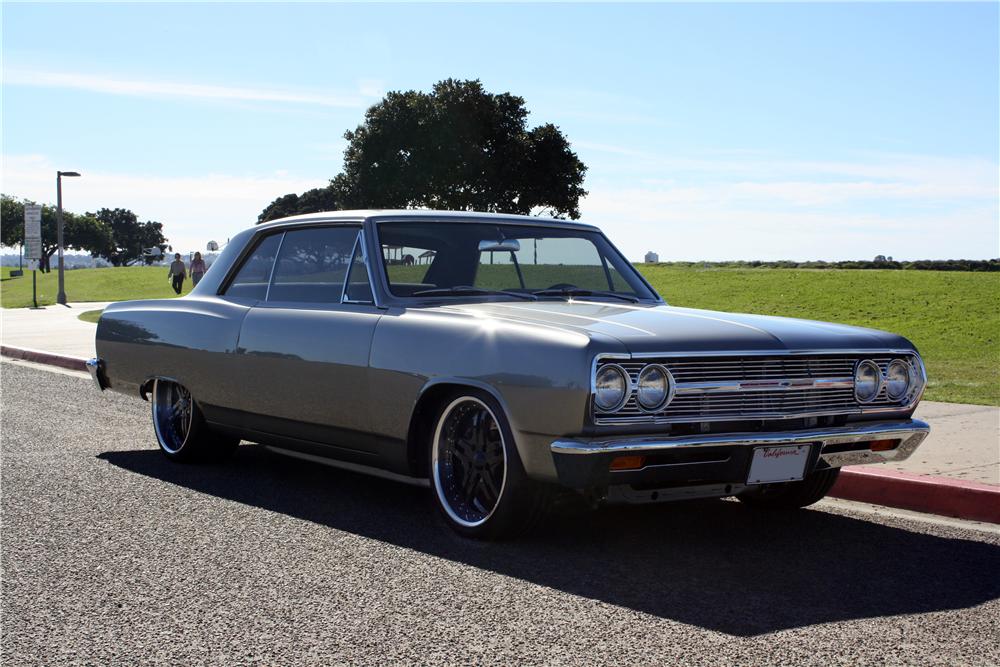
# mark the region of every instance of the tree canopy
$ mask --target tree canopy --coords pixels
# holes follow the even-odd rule
[[[87,213],[105,225],[111,232],[106,244],[94,253],[107,259],[114,266],[126,266],[141,260],[148,264],[158,258],[144,254],[147,248],[159,248],[162,254],[168,247],[167,240],[162,233],[162,223],[150,221],[140,223],[135,213],[128,209],[118,208],[113,209],[103,208],[95,213]]]
[[[168,248],[166,239],[162,233],[162,224],[158,222],[139,222],[135,213],[127,209],[118,208],[112,209],[102,208],[97,213],[76,214],[64,210],[64,244],[67,249],[87,251],[93,256],[103,257],[116,266],[128,265],[140,260],[150,264],[155,258],[144,255],[145,249],[158,246],[162,251]],[[0,227],[0,245],[13,246],[23,243],[24,231],[24,205],[34,203],[28,200],[21,200],[2,194],[2,223]],[[48,260],[57,250],[57,207],[42,205],[42,245],[43,257],[40,263],[43,270],[48,270]]]
[[[572,150],[567,139],[555,125],[545,124],[529,129],[524,99],[509,93],[491,94],[476,80],[447,80],[437,83],[429,94],[420,91],[392,92],[366,112],[364,123],[345,134],[344,170],[325,187],[277,198],[259,216],[258,223],[300,213],[349,208],[419,208],[487,211],[526,214],[544,209],[558,216],[579,217],[579,199],[587,193],[582,187],[586,167]]]
[[[89,214],[81,215],[63,210],[64,231],[64,246],[68,249],[88,251],[95,255],[111,241],[112,237],[110,228]],[[0,245],[13,246],[24,242],[24,205],[35,203],[28,200],[20,200],[3,194],[0,198]],[[57,210],[55,206],[43,205],[41,224],[43,257],[40,263],[43,270],[49,270],[49,259],[57,250]]]

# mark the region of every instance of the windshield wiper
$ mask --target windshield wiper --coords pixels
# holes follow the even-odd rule
[[[532,294],[503,290],[496,290],[466,286],[454,286],[446,288],[436,288],[421,290],[412,293],[411,296],[436,296],[451,295],[455,296],[498,295],[505,295],[528,300],[537,300],[537,297]]]
[[[633,296],[607,291],[593,290],[578,288],[567,288],[563,289],[546,289],[534,291],[531,293],[536,296],[562,296],[566,297],[581,296],[592,296],[616,298],[622,300],[633,303],[638,303],[639,299]]]

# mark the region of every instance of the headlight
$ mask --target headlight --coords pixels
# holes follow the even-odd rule
[[[876,398],[882,386],[882,377],[880,369],[876,363],[870,360],[864,360],[857,365],[854,380],[854,391],[855,397],[859,402],[866,403],[870,402]]]
[[[637,401],[642,408],[648,411],[656,411],[662,408],[669,402],[673,388],[673,382],[670,373],[664,367],[653,364],[645,367],[639,375],[637,386]]]
[[[900,359],[891,361],[888,367],[885,381],[887,396],[892,400],[897,401],[903,399],[909,392],[911,388],[913,379],[913,375],[911,365]]]
[[[620,366],[609,364],[601,367],[597,372],[595,380],[595,403],[599,409],[605,412],[614,412],[621,408],[627,400],[629,391],[629,380],[627,374]]]

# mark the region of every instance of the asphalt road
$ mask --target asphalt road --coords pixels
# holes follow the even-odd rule
[[[94,390],[89,380],[3,362],[2,379],[2,664],[327,664],[336,663],[617,664],[999,664],[1000,660],[1000,535],[956,522],[927,522],[829,500],[816,509],[789,514],[756,513],[734,502],[716,501],[587,512],[565,507],[535,536],[515,543],[481,544],[453,536],[435,514],[427,491],[273,455],[246,443],[229,465],[189,466],[170,463],[156,451],[146,403]]]

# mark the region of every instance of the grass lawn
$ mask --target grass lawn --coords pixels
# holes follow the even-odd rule
[[[1000,273],[875,270],[797,269],[732,269],[642,265],[638,267],[671,305],[824,320],[888,330],[906,336],[920,349],[931,380],[925,397],[933,400],[1000,405]],[[174,296],[163,267],[129,267],[114,269],[79,269],[66,272],[66,291],[71,301],[109,301],[144,298],[166,298]],[[9,280],[9,268],[3,267],[0,295],[3,307],[31,306],[31,275]],[[39,304],[54,304],[57,288],[55,272],[39,277]],[[418,281],[425,267],[406,267]],[[97,315],[83,312],[82,316],[96,319]],[[190,281],[185,281],[185,294],[190,288]]]
[[[917,346],[926,364],[930,382],[924,397],[930,400],[1000,405],[1000,273],[943,272],[933,271],[771,269],[706,269],[664,266],[638,266],[669,304],[717,310],[787,316],[843,323],[886,330],[906,336]]]
[[[150,298],[167,298],[175,296],[168,279],[166,267],[133,267],[86,269],[73,269],[65,272],[65,291],[70,302],[89,301],[108,301]],[[24,277],[10,278],[10,267],[3,267],[0,276],[0,301],[3,307],[26,307],[32,305],[32,277],[30,271],[25,271]],[[58,291],[57,272],[53,271],[47,274],[37,272],[38,305],[55,304]],[[191,280],[185,280],[184,293],[190,292]]]
[[[100,318],[103,310],[97,309],[82,312],[78,315],[78,319],[82,321],[88,322],[96,324]]]

